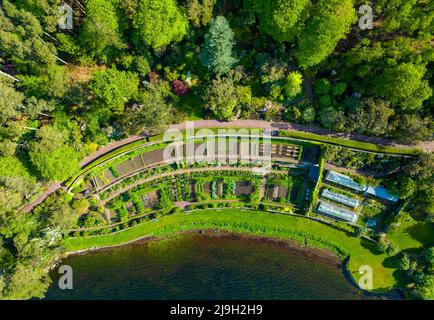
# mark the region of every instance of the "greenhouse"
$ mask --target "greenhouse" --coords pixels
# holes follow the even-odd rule
[[[326,204],[322,202],[320,202],[317,211],[320,214],[330,216],[339,219],[351,222],[356,222],[358,218],[357,214],[353,213],[354,212],[349,211]]]
[[[322,193],[322,197],[326,198],[333,201],[349,206],[355,208],[358,206],[359,202],[358,200],[339,193],[337,193],[327,189],[324,189]]]
[[[350,177],[333,171],[329,171],[327,174],[326,179],[327,181],[341,185],[358,191],[363,192],[366,190],[366,187],[361,185],[356,182],[351,178]]]
[[[373,187],[369,186],[366,191],[366,193],[377,197],[382,199],[390,201],[394,203],[396,203],[399,199],[399,197],[390,193],[388,190],[383,187],[379,186],[380,187]]]

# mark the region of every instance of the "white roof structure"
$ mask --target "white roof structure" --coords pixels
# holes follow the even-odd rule
[[[329,171],[326,176],[326,180],[346,187],[362,192],[366,191],[366,186],[363,186],[354,181],[353,179],[348,176],[332,171]]]
[[[324,189],[322,193],[322,197],[339,203],[355,208],[358,206],[359,202],[358,200],[339,193],[334,192],[328,189]]]
[[[323,202],[320,202],[317,212],[323,215],[330,216],[333,218],[335,218],[355,223],[358,219],[358,215],[353,212],[339,208],[330,205]]]
[[[399,197],[390,193],[388,190],[381,186],[377,187],[374,188],[374,187],[369,186],[366,191],[366,193],[377,197],[383,199],[396,203],[399,199]]]

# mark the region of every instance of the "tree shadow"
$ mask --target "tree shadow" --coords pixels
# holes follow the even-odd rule
[[[405,228],[404,232],[409,234],[412,239],[417,241],[423,244],[424,247],[433,246],[434,244],[434,224],[432,223],[418,222],[414,224]]]
[[[379,251],[376,246],[375,243],[371,242],[368,240],[362,238],[360,242],[360,244],[363,248],[368,249],[371,253],[375,255],[380,255],[384,253],[380,251]]]

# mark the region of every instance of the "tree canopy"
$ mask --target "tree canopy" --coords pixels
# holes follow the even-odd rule
[[[269,35],[279,41],[294,41],[299,35],[304,26],[304,22],[308,15],[311,4],[309,0],[248,0],[246,3],[247,7],[255,12],[259,18],[259,27],[262,32]]]
[[[121,49],[125,47],[121,38],[121,34],[120,30],[119,21],[117,14],[116,2],[111,0],[110,1],[100,0],[89,0],[86,4],[86,16],[84,20],[82,33],[81,34],[81,40],[90,54],[102,59],[104,62],[106,59],[105,55],[110,53],[110,50],[117,49]],[[94,40],[98,38],[98,42]]]
[[[206,35],[200,56],[200,60],[202,64],[217,74],[223,74],[228,72],[237,61],[233,56],[232,49],[234,42],[234,35],[226,19],[222,16],[218,16],[211,22],[209,30]]]
[[[317,64],[321,62],[331,54],[338,43],[349,31],[351,24],[356,21],[356,16],[352,0],[321,0],[316,4],[312,14],[313,18],[307,23],[305,28],[299,38],[298,43],[298,49],[296,55],[300,67],[306,68]]]
[[[46,126],[40,129],[36,135],[38,140],[32,143],[31,149],[29,153],[30,159],[32,163],[36,168],[42,178],[51,181],[62,181],[74,174],[79,168],[79,153],[70,146],[66,144],[65,138],[65,134],[53,127]]]
[[[405,109],[414,109],[420,107],[424,101],[432,96],[432,91],[427,81],[423,79],[426,70],[422,67],[411,64],[404,63],[393,67],[386,68],[383,73],[373,80],[372,85],[372,91],[379,96],[385,97],[389,99],[393,105]]]
[[[144,0],[137,3],[137,10],[133,18],[134,35],[133,36],[136,46],[146,45],[156,49],[166,46],[173,42],[179,42],[187,34],[188,24],[187,18],[183,12],[179,9],[175,0]]]

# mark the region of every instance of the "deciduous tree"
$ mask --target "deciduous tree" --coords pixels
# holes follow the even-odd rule
[[[315,65],[321,62],[331,54],[339,41],[343,38],[349,30],[352,23],[356,21],[356,16],[352,0],[320,0],[316,5],[312,15],[312,19],[308,21],[305,29],[299,37],[298,46],[296,57],[300,67],[305,68]]]
[[[116,9],[114,1],[98,0],[88,0],[86,4],[86,15],[83,24],[83,29],[81,35],[81,42],[85,50],[90,54],[106,61],[106,56],[110,50],[117,49],[121,49],[125,47],[122,41]]]
[[[294,41],[304,27],[304,22],[308,15],[310,6],[310,0],[249,0],[245,2],[247,7],[255,12],[259,18],[259,27],[262,32],[269,35],[279,41]]]
[[[137,10],[133,19],[133,25],[134,29],[133,34],[133,38],[136,46],[139,47],[143,45],[149,46],[155,49],[166,46],[173,42],[179,42],[187,34],[188,24],[187,18],[183,12],[179,9],[175,0],[143,0],[138,3]]]

